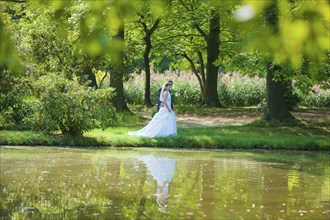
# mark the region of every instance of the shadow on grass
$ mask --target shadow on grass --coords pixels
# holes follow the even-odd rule
[[[289,134],[304,135],[312,136],[315,135],[330,135],[329,123],[325,121],[321,122],[311,122],[304,119],[299,119],[299,118],[294,120],[282,122],[274,121],[267,121],[260,119],[257,120],[249,124],[243,125],[242,128],[244,128],[244,127],[248,129],[253,128],[259,129],[260,133],[262,131],[275,131]]]
[[[91,148],[98,147],[96,148],[105,147],[104,145],[100,144],[100,142],[96,139],[98,138],[91,137],[79,136],[61,135],[53,135],[54,144],[57,146],[74,147],[87,147]]]
[[[329,138],[330,134],[329,130],[317,123],[313,123],[297,120],[293,123],[285,123],[277,124],[267,123],[263,121],[256,121],[252,123],[239,126],[228,126],[189,128],[180,128],[178,131],[178,136],[169,138],[157,138],[149,139],[141,138],[136,146],[152,147],[171,148],[182,148],[199,149],[203,148],[212,149],[259,149],[294,150],[321,150],[330,151],[330,142]]]

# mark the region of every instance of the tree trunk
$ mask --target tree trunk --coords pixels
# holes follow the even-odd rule
[[[153,25],[149,30],[144,20],[144,15],[140,15],[140,22],[143,27],[145,34],[144,40],[146,44],[145,50],[144,53],[144,63],[146,79],[145,80],[145,98],[144,103],[147,107],[151,107],[152,105],[152,103],[150,97],[150,63],[149,56],[152,46],[151,40],[151,36],[153,33],[157,28],[160,22],[160,19],[157,19]]]
[[[203,87],[202,90],[203,90],[202,93],[202,100],[201,104],[203,105],[205,103],[204,99],[205,95],[205,87],[206,83],[205,70],[204,60],[201,52],[199,51],[197,52],[200,64],[200,73]]]
[[[206,81],[204,99],[205,104],[209,106],[217,107],[221,106],[218,98],[217,87],[218,72],[218,68],[214,63],[217,59],[219,55],[220,37],[219,38],[220,32],[220,20],[219,15],[217,12],[213,10],[209,24],[210,28],[207,40],[207,64]]]
[[[287,104],[284,97],[285,93],[285,84],[283,80],[274,81],[274,77],[275,73],[281,69],[280,67],[272,62],[268,62],[267,65],[266,88],[266,93],[267,105],[264,117],[265,120],[272,120],[283,121],[294,118],[289,112]],[[271,28],[274,35],[279,34],[279,15],[277,3],[277,0],[273,0],[271,5],[266,9],[265,14],[265,18],[266,22]]]
[[[129,111],[129,110],[125,101],[124,94],[123,78],[123,74],[125,70],[124,65],[124,48],[122,48],[120,52],[117,55],[119,56],[118,63],[113,63],[114,67],[113,70],[110,75],[110,87],[114,88],[115,90],[116,95],[113,97],[112,102],[113,106],[115,107],[117,111]],[[122,25],[122,26],[115,37],[116,39],[120,41],[124,41],[124,25]]]
[[[187,55],[188,54],[184,52],[182,55],[183,57],[187,59],[190,64],[192,72],[193,72],[197,79],[199,83],[201,92],[201,97],[205,96],[204,95],[204,86],[205,80],[203,83],[202,79],[197,70],[193,60]]]
[[[148,34],[147,34],[144,39],[146,44],[146,46],[144,54],[144,58],[145,76],[145,92],[144,103],[147,107],[151,107],[152,105],[150,97],[150,67],[149,54],[152,46],[151,45],[151,36]]]
[[[267,107],[264,115],[264,119],[267,120],[275,120],[284,121],[288,119],[292,119],[294,117],[289,113],[288,109],[287,102],[286,104],[284,93],[285,95],[285,84],[283,80],[274,81],[274,75],[276,71],[280,70],[280,67],[275,65],[275,66],[270,63],[269,62],[267,68],[266,85],[267,90],[266,93]]]
[[[84,75],[87,75],[87,79],[89,82],[89,86],[95,89],[98,89],[98,87],[95,74],[93,73],[92,68],[88,65],[86,66],[85,67],[83,73],[84,71]]]

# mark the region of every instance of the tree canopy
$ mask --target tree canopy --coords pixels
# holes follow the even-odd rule
[[[329,13],[330,7],[328,1],[286,0],[257,1],[249,0],[222,1],[210,0],[157,0],[95,1],[81,0],[75,1],[7,0],[0,2],[0,41],[1,99],[2,109],[28,94],[32,95],[34,90],[32,83],[39,77],[50,74],[60,75],[69,80],[76,80],[82,85],[96,89],[100,87],[113,87],[115,93],[112,104],[119,110],[128,110],[125,101],[123,83],[129,78],[131,73],[145,71],[146,75],[145,86],[145,105],[152,106],[150,87],[152,76],[151,65],[166,68],[189,70],[194,73],[199,83],[202,104],[213,106],[220,106],[217,90],[218,86],[218,73],[229,71],[239,71],[246,74],[264,77],[271,72],[272,66],[279,66],[272,73],[271,82],[279,82],[287,85],[292,81],[306,91],[315,83],[329,88],[330,61],[329,25],[330,19]],[[14,88],[20,88],[21,94]],[[110,78],[108,82],[103,81]],[[274,99],[269,101],[275,103]]]

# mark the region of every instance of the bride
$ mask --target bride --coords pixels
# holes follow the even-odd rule
[[[177,132],[176,122],[176,118],[175,114],[171,109],[171,95],[169,91],[171,88],[172,84],[170,83],[165,83],[162,88],[160,97],[160,101],[163,103],[159,111],[154,116],[150,122],[145,127],[140,130],[132,132],[128,132],[129,135],[134,136],[150,138],[157,137],[163,137],[176,136]]]

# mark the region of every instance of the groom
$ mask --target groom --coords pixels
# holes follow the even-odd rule
[[[160,106],[163,106],[163,102],[160,100],[160,96],[161,88],[158,90],[157,101],[157,113],[159,110]],[[174,108],[173,107],[173,98],[172,96],[171,108],[172,112]],[[171,86],[173,86],[173,82],[174,81],[170,80],[167,82],[171,84]],[[171,93],[169,90],[170,94],[171,94]]]

